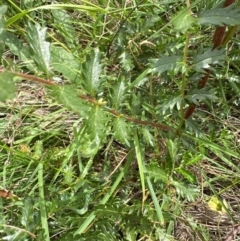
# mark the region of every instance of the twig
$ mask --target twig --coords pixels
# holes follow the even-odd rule
[[[233,228],[232,232],[230,232],[230,234],[222,241],[230,241],[234,240],[235,236],[239,233],[240,233],[240,222],[238,225]]]

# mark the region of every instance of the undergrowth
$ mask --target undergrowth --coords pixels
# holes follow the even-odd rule
[[[233,0],[219,2],[199,0],[191,1],[98,1],[15,1],[7,0],[0,8],[0,51],[1,55],[0,84],[0,146],[1,150],[0,235],[3,240],[213,240],[223,239],[239,221],[238,195],[232,193],[239,191],[239,95],[239,51],[238,26],[240,22],[240,12],[238,4]]]

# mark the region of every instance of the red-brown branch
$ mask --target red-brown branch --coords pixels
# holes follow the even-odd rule
[[[213,49],[217,48],[218,47],[222,44],[224,37],[226,29],[226,26],[218,26],[215,31],[213,37]],[[199,82],[199,87],[200,89],[205,87],[209,78],[210,74],[210,70],[206,70],[206,72],[202,79]],[[195,104],[191,104],[186,110],[184,116],[185,119],[187,119],[192,115],[196,108],[196,106]],[[226,0],[223,5],[224,8],[234,3],[237,0]]]
[[[9,72],[15,74],[15,75],[23,78],[24,79],[26,79],[36,82],[47,85],[58,85],[50,80],[47,80],[37,77],[33,75],[26,74],[15,72],[9,71],[2,68],[0,70],[0,73],[5,72]]]
[[[162,130],[167,131],[175,132],[174,128],[171,127],[163,124],[146,121],[144,121],[130,117],[131,116],[121,114],[114,110],[107,110],[115,116],[117,117],[121,115],[127,120],[141,125],[146,125],[154,127]],[[6,71],[14,74],[16,74],[15,75],[23,78],[24,79],[30,80],[36,82],[47,85],[54,85],[58,86],[59,85],[49,80],[47,80],[37,77],[33,75],[26,74],[8,71]],[[79,98],[83,99],[90,103],[95,104],[98,102],[93,98],[90,97],[86,95],[80,95]],[[0,73],[1,73],[7,70],[4,69],[0,69]]]

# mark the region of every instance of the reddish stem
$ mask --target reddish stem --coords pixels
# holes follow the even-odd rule
[[[213,50],[221,45],[224,38],[225,33],[226,29],[226,26],[218,26],[215,31],[213,37]],[[203,77],[199,82],[199,87],[200,89],[205,87],[209,78],[210,74],[210,70],[208,69]],[[195,104],[191,104],[186,110],[184,116],[185,119],[187,119],[192,115],[196,108],[196,106]],[[226,0],[223,5],[224,8],[234,3],[236,1],[234,0]]]

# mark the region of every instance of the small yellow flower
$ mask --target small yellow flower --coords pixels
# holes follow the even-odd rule
[[[24,153],[30,153],[31,151],[30,147],[28,145],[24,144],[20,144],[19,147],[20,151]]]
[[[210,200],[208,202],[208,207],[213,211],[217,212],[221,215],[225,215],[226,214],[226,210],[225,207],[227,208],[228,206],[225,200],[223,198],[222,203],[216,196],[212,196]],[[225,205],[222,205],[223,204]]]

